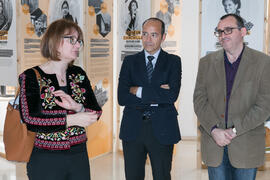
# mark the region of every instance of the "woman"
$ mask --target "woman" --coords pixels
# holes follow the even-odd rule
[[[240,16],[241,1],[239,0],[222,0],[222,3],[224,7],[225,12],[228,14],[235,14],[239,16]],[[244,24],[245,28],[246,26],[247,31],[250,31],[253,26],[253,23],[249,22],[248,22],[244,19],[243,18]]]
[[[95,123],[101,114],[101,109],[98,104],[95,97],[89,81],[85,72],[79,67],[72,65],[73,61],[78,57],[80,48],[83,44],[83,36],[82,31],[76,23],[63,19],[61,19],[54,22],[49,26],[42,39],[41,44],[41,54],[49,60],[42,65],[34,67],[39,73],[41,77],[38,81],[33,68],[24,71],[20,76],[19,80],[21,88],[20,91],[20,107],[21,117],[29,130],[37,133],[32,154],[30,160],[27,164],[27,174],[30,180],[90,180],[90,171],[88,155],[86,148],[86,136],[85,127]]]
[[[138,4],[136,0],[131,0],[128,7],[129,13],[128,19],[127,21],[129,22],[126,30],[126,32],[129,36],[130,33],[133,34],[132,31],[134,31],[138,30],[138,26],[139,26],[138,22],[138,18],[137,14]]]
[[[226,13],[229,14],[235,14],[240,15],[240,10],[239,10],[241,7],[241,1],[239,0],[222,0],[222,3],[224,7]]]
[[[75,18],[75,22],[72,16],[69,11],[69,5],[67,1],[65,1],[67,0],[63,1],[62,6],[61,4],[62,18],[63,18],[74,22],[78,24],[77,22],[77,18]]]

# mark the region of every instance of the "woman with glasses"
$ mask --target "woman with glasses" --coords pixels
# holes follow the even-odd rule
[[[86,140],[87,140],[85,128],[98,120],[102,111],[98,104],[85,71],[77,66],[73,65],[73,61],[78,57],[80,50],[83,45],[83,36],[82,31],[76,23],[63,19],[61,19],[54,22],[49,26],[42,39],[41,44],[41,53],[43,57],[47,59],[46,63],[24,71],[19,77],[20,87],[20,111],[23,122],[27,124],[27,129],[36,133],[36,137],[32,154],[30,160],[27,164],[27,174],[30,180],[90,180],[90,169],[88,155],[86,147]],[[40,78],[36,77],[35,69],[40,74]]]

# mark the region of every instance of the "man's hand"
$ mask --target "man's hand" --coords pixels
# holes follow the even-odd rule
[[[227,129],[224,131],[228,132],[226,134],[227,138],[231,139],[231,140],[236,137],[236,133],[233,132],[232,128]]]
[[[170,89],[170,88],[168,84],[164,84],[160,86],[161,88],[166,89]]]
[[[230,131],[222,129],[216,128],[212,130],[211,134],[217,145],[221,146],[222,147],[227,145],[231,143],[231,141],[234,137],[233,133],[232,135]]]
[[[135,87],[130,87],[130,91],[128,91],[132,94],[136,95],[138,87],[139,86],[133,86]]]

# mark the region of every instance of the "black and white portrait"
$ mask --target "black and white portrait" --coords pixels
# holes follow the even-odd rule
[[[259,0],[213,0],[202,0],[201,27],[201,57],[205,55],[210,52],[215,51],[221,48],[218,44],[218,39],[214,36],[214,32],[218,24],[220,17],[227,14],[232,13],[239,15],[244,19],[244,24],[248,32],[244,39],[245,44],[254,49],[261,51],[263,51],[264,47],[265,35],[264,36],[265,26],[265,1]]]
[[[168,12],[172,15],[174,12],[174,1],[176,0],[166,0],[166,1],[168,5]]]
[[[42,12],[40,8],[37,8],[37,9],[33,11],[30,15],[31,17],[31,21],[34,26],[35,34],[39,37],[46,31],[47,25],[47,16]]]
[[[102,81],[100,81],[95,85],[94,92],[94,93],[96,97],[98,103],[100,107],[103,107],[104,105],[108,100],[108,90],[105,89],[102,84]]]
[[[96,23],[99,29],[99,34],[103,36],[104,38],[111,30],[111,17],[109,13],[107,11],[107,5],[106,3],[102,3],[101,5],[101,9],[98,13],[97,11],[96,18]]]
[[[12,22],[13,12],[12,4],[10,0],[0,0],[0,31],[8,31],[10,27]]]
[[[247,30],[250,31],[253,26],[254,25],[250,22],[248,22],[241,16],[240,12],[241,4],[241,0],[222,0],[222,4],[224,7],[225,12],[228,14],[236,14],[242,17],[244,21],[244,24]]]
[[[122,25],[123,23],[123,27],[125,30],[125,34],[129,36],[134,36],[138,34],[139,31],[140,33],[141,27],[141,18],[142,14],[140,14],[140,11],[142,7],[140,3],[142,2],[139,0],[126,0],[125,3],[125,7],[126,7],[125,11],[123,11],[125,15],[123,16],[123,20]]]
[[[51,0],[49,5],[50,23],[56,20],[61,19],[66,19],[74,22],[78,24],[81,23],[80,20],[81,12],[83,12],[81,9],[82,1],[74,0]]]
[[[30,16],[30,20],[34,27],[34,31],[37,36],[39,37],[44,34],[45,30],[46,32],[47,24],[47,15],[43,13],[43,12],[39,7],[39,0],[21,0],[21,5],[28,5],[29,9]]]
[[[29,8],[29,12],[30,14],[39,7],[39,0],[21,0],[21,5],[27,4]]]
[[[88,6],[93,6],[95,10],[96,15],[101,9],[101,5],[103,2],[103,0],[88,0]]]
[[[129,34],[131,34],[128,32],[132,31],[136,31],[138,29],[139,25],[139,19],[138,21],[139,17],[138,15],[137,17],[138,11],[138,2],[135,0],[131,0],[128,6],[128,8],[129,14],[127,19],[128,23],[127,23],[128,25],[126,30],[128,35]]]
[[[70,14],[69,7],[69,5],[67,1],[65,0],[64,0],[61,6],[62,18],[65,19],[72,21],[76,23],[78,23],[76,18],[72,18],[74,17]]]

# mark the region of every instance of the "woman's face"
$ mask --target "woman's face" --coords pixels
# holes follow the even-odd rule
[[[67,4],[65,2],[62,6],[62,10],[63,16],[66,16],[69,12],[69,8]]]
[[[75,39],[76,41],[78,38],[78,32],[76,31],[71,32],[73,33],[68,34],[64,34],[62,40],[58,49],[58,50],[60,53],[60,57],[59,57],[62,61],[66,61],[68,63],[76,59],[79,55],[80,48],[81,46],[79,42],[77,41],[73,44],[71,43],[71,39]]]
[[[225,0],[224,6],[225,12],[228,14],[235,14],[237,9],[238,9],[238,4],[233,4],[235,3],[231,0],[227,0],[226,2]]]
[[[136,12],[137,7],[135,2],[132,2],[131,7],[131,9],[132,13]]]

